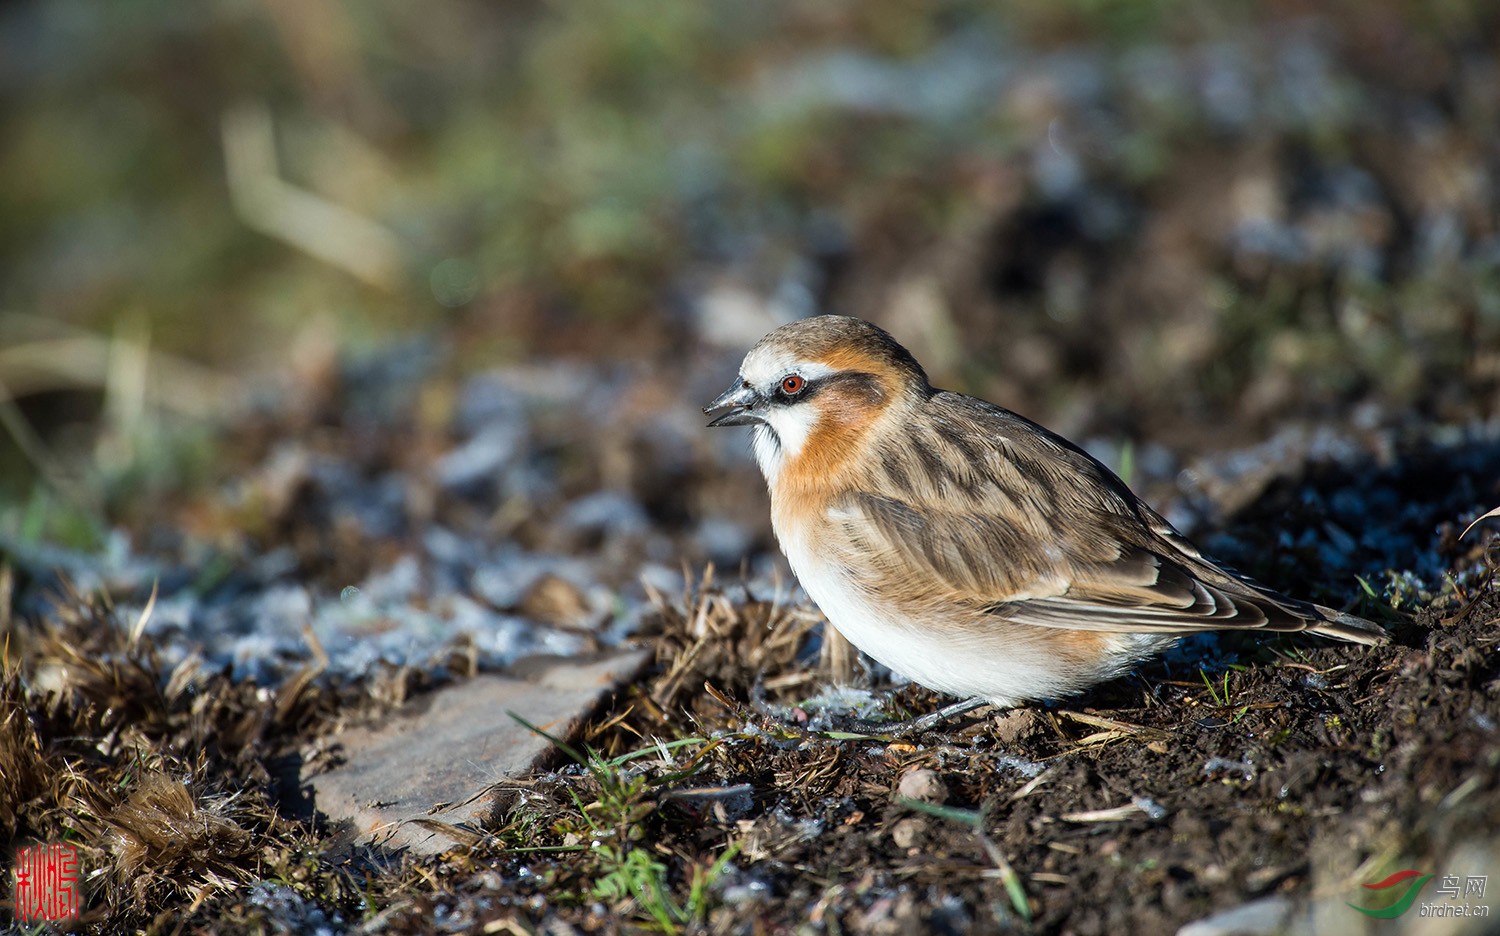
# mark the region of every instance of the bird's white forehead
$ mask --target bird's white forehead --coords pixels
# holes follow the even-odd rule
[[[810,381],[834,372],[834,368],[822,363],[803,359],[786,349],[767,345],[753,348],[743,361],[740,371],[741,378],[757,389],[765,389],[773,386],[790,373],[796,373]]]

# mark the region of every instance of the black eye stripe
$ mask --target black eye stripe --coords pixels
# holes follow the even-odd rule
[[[783,404],[798,403],[804,402],[828,388],[841,385],[851,387],[860,393],[873,399],[878,399],[880,395],[878,380],[872,374],[851,371],[830,374],[814,380],[798,375],[786,375],[802,377],[802,388],[797,393],[788,393],[783,386],[786,376],[776,383],[774,394],[776,401]]]

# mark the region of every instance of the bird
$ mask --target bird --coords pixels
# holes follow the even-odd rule
[[[835,629],[872,659],[919,684],[962,700],[936,713],[944,718],[988,704],[1004,708],[1065,697],[1120,676],[1190,633],[1218,630],[1304,632],[1367,646],[1386,641],[1381,626],[1346,612],[1285,596],[1227,568],[1205,554],[1132,491],[1115,473],[1077,445],[1019,414],[972,396],[935,388],[914,356],[882,328],[853,316],[819,315],[778,326],[747,351],[734,382],[705,409],[711,427],[751,426],[753,454],[770,491],[772,530],[799,583]]]

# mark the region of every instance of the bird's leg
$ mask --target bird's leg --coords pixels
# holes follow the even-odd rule
[[[972,698],[948,705],[934,712],[901,722],[873,726],[876,733],[900,737],[929,730],[942,723],[977,709],[991,705],[989,700],[982,698]]]

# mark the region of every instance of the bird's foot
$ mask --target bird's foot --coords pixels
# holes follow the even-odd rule
[[[900,738],[922,733],[930,730],[945,722],[972,711],[991,705],[987,699],[973,698],[951,704],[931,713],[895,723],[875,723],[864,721],[856,723],[855,729],[878,736]]]

